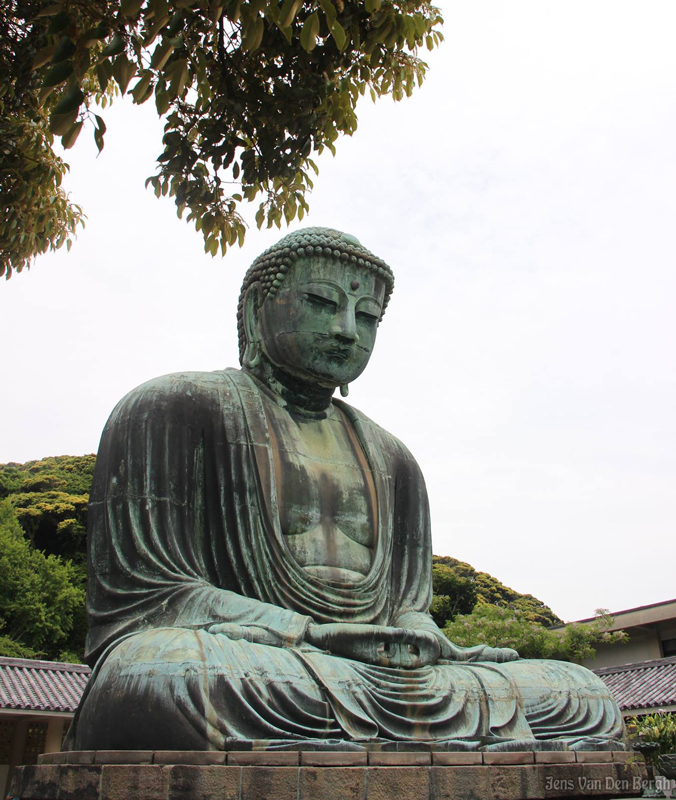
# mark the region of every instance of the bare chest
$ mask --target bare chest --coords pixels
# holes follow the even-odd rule
[[[369,466],[352,426],[342,412],[334,408],[328,418],[320,420],[292,417],[287,411],[272,403],[265,404],[272,444],[281,528],[287,545],[297,563],[308,572],[323,579],[349,582],[360,579],[367,574],[372,564],[376,533],[375,487]]]

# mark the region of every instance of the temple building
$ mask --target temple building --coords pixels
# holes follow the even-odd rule
[[[91,671],[86,665],[0,657],[0,789],[5,797],[8,786],[8,776],[13,766],[37,763],[37,756],[42,753],[60,751],[63,738],[75,711]]]
[[[628,634],[628,642],[598,646],[594,659],[586,659],[582,663],[601,677],[612,692],[625,717],[652,713],[658,710],[676,712],[676,599],[661,602],[612,613],[613,620],[612,631],[623,630]],[[578,620],[578,624],[592,623],[594,618]]]

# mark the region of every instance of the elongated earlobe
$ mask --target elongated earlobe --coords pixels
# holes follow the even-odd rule
[[[345,384],[340,386],[340,392],[342,397],[347,397],[349,394],[349,384]]]
[[[253,284],[247,291],[244,301],[244,325],[246,340],[246,344],[242,360],[242,366],[247,369],[252,370],[260,363],[262,356],[262,351],[260,343],[258,341],[258,333],[257,316],[260,303],[260,288],[258,284]]]
[[[242,360],[242,366],[250,371],[256,368],[261,360],[261,349],[259,344],[254,342],[249,342],[246,346]]]

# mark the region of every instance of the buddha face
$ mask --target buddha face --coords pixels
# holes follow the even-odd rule
[[[332,388],[354,381],[365,369],[373,349],[385,294],[385,284],[374,272],[345,262],[318,257],[306,257],[298,260],[289,270],[276,296],[266,298],[257,312],[256,337],[268,359],[275,365],[298,378]]]

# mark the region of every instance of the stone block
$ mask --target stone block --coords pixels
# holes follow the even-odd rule
[[[183,764],[190,765],[225,765],[226,755],[223,751],[155,751],[153,757],[153,764],[181,765]]]
[[[365,800],[393,800],[397,798],[415,798],[415,800],[427,800],[430,796],[430,767],[386,766],[388,767],[369,767],[368,774]]]
[[[587,796],[617,795],[621,785],[618,778],[618,764],[583,764],[580,788]]]
[[[633,762],[636,758],[636,753],[628,751],[611,751],[612,757],[612,761],[620,763],[625,763],[629,761]]]
[[[457,766],[482,765],[482,752],[432,752],[432,764],[439,766]]]
[[[543,764],[538,767],[540,784],[543,788],[542,793],[542,798],[555,798],[578,797],[582,778],[582,765],[575,763],[567,764]]]
[[[128,765],[151,764],[153,759],[153,751],[133,750],[99,750],[95,752],[94,763],[101,764],[124,764]]]
[[[553,764],[576,763],[575,753],[572,751],[536,751],[534,754],[536,764]]]
[[[227,765],[251,766],[255,765],[266,766],[297,766],[299,763],[299,751],[231,751],[227,753]]]
[[[343,767],[339,766],[321,767],[308,767],[300,769],[298,800],[363,800],[365,795],[367,770],[363,767]]]
[[[612,751],[575,751],[577,762],[585,764],[591,763],[595,764],[611,762],[613,760]]]
[[[535,763],[534,753],[531,751],[491,751],[483,753],[483,763],[488,766],[497,765],[526,765]]]
[[[293,767],[243,766],[242,771],[241,797],[247,800],[298,800],[299,768]]]
[[[488,796],[493,800],[540,800],[543,795],[541,780],[542,776],[539,768],[532,764],[524,764],[520,765],[506,765],[486,766],[482,768],[488,772],[489,792]]]
[[[373,751],[368,753],[368,761],[369,765],[378,766],[429,766],[431,763],[431,753],[422,751],[420,752],[391,752]]]
[[[240,800],[241,768],[211,765],[203,766],[183,764],[166,768],[167,800]]]
[[[315,751],[300,751],[300,764],[304,766],[315,766],[319,767],[326,766],[344,766],[363,767],[367,766],[368,760],[368,755],[366,751],[358,752],[353,751],[337,752]]]
[[[482,766],[433,766],[430,770],[431,791],[430,796],[435,800],[487,800],[491,797],[490,792],[489,769]],[[421,800],[425,799],[426,795],[420,795]],[[401,796],[394,793],[393,797]]]
[[[13,796],[26,800],[54,800],[57,796],[59,779],[60,765],[30,765],[18,768],[15,773],[11,788]]]
[[[60,767],[59,778],[58,800],[98,800],[100,793],[100,786],[102,766],[90,764],[68,764]]]
[[[49,753],[45,753],[38,755],[38,765],[42,765],[63,764],[67,762],[67,756],[70,755],[66,752],[53,752]]]
[[[166,789],[164,771],[166,767],[150,765],[124,765],[104,764],[101,776],[101,785],[100,800],[129,800],[133,798],[143,798],[143,800],[166,800]]]
[[[67,755],[66,764],[91,764],[95,763],[96,751],[90,750],[88,751],[71,751],[66,754]]]

